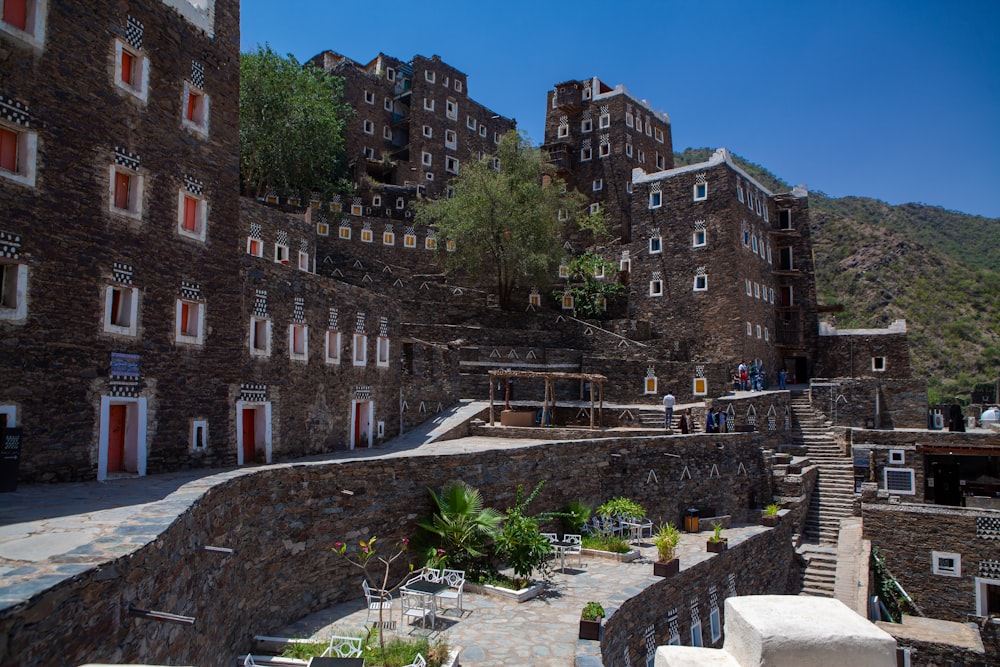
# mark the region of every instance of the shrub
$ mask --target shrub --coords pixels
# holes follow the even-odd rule
[[[680,539],[680,532],[678,528],[671,523],[660,524],[653,538],[653,542],[656,547],[660,560],[666,562],[673,559]]]
[[[626,553],[632,549],[625,540],[618,536],[606,535],[586,535],[582,537],[582,548],[584,548],[615,553]]]
[[[624,497],[618,497],[610,500],[599,506],[596,510],[598,515],[605,518],[612,517],[625,517],[637,519],[645,518],[646,512],[644,508],[636,502]]]
[[[595,621],[605,616],[605,611],[603,607],[599,602],[593,601],[588,601],[584,607],[581,614],[581,619],[589,621]]]

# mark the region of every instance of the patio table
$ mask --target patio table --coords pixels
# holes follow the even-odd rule
[[[565,553],[573,547],[580,546],[577,543],[560,541],[551,541],[551,547],[559,553],[560,559],[560,572],[565,572]]]

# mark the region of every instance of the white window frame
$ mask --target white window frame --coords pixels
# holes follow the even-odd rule
[[[644,395],[654,395],[658,394],[658,378],[655,376],[650,377],[648,376],[643,379],[644,389]]]
[[[377,367],[385,368],[389,367],[390,353],[390,341],[388,337],[384,336],[377,336],[377,350],[376,363]]]
[[[15,124],[0,123],[0,127],[13,132],[17,137],[17,163],[14,171],[8,171],[0,168],[0,178],[29,187],[34,187],[36,182],[37,166],[38,138],[37,132]]]
[[[598,125],[599,129],[605,129],[610,127],[611,123],[610,113],[602,113],[599,117],[599,121]]]
[[[575,299],[572,294],[563,294],[561,300],[562,310],[574,310],[575,306]]]
[[[961,553],[931,551],[932,573],[935,575],[959,578],[961,577]],[[942,561],[953,560],[952,566],[942,565]]]
[[[703,182],[699,183],[695,183],[693,187],[693,201],[702,201],[707,200],[708,192],[708,186],[707,182]],[[701,190],[699,193],[699,189]]]
[[[474,131],[477,129],[477,122],[475,118],[471,116],[467,116],[467,120],[466,123],[467,129]]]
[[[600,213],[601,208],[600,203],[590,203],[589,210],[590,214],[595,215]]]
[[[338,227],[338,239],[349,240],[352,238],[352,227],[342,225]]]
[[[143,211],[144,179],[142,173],[112,163],[109,173],[109,210],[115,214],[141,220]],[[115,180],[118,173],[126,174],[130,179],[128,202],[128,208],[119,208],[115,206]]]
[[[290,256],[289,247],[286,245],[275,243],[274,262],[286,265],[290,264]]]
[[[603,179],[595,179],[592,183],[592,191],[601,191],[603,188]]]
[[[457,175],[459,172],[460,163],[458,159],[454,157],[450,156],[445,156],[445,171],[449,173]]]
[[[976,611],[976,615],[982,617],[986,617],[990,611],[988,608],[988,595],[987,586],[1000,586],[1000,580],[981,577],[975,577]],[[995,609],[992,613],[996,613]]]
[[[264,244],[263,240],[250,237],[247,237],[247,247],[246,252],[252,256],[257,257],[263,257],[264,253]],[[253,252],[256,248],[257,252]]]
[[[416,247],[417,238],[415,234],[406,233],[404,236],[403,248],[415,249]]]
[[[105,306],[103,319],[105,332],[134,337],[137,333],[137,327],[139,304],[139,292],[137,288],[124,285],[108,285],[105,291]],[[112,311],[113,295],[116,290],[124,295],[128,294],[129,300],[128,322],[124,324],[112,322]]]
[[[425,241],[424,246],[426,250],[436,250],[437,246],[436,239],[433,237],[427,236],[429,237],[425,237]]]
[[[657,152],[655,155],[655,160],[656,168],[661,171],[665,169],[665,157]]]
[[[424,76],[426,81],[430,83],[435,83],[436,79],[436,72],[429,70],[424,70]]]
[[[205,306],[204,302],[186,299],[177,299],[175,307],[175,342],[179,344],[196,345],[202,345],[204,340],[204,332]],[[182,326],[183,321],[182,312],[185,305],[189,308],[188,322],[191,323],[192,319],[191,309],[193,308],[194,322],[195,330],[193,334],[188,331],[183,331]]]
[[[634,115],[630,112],[626,112],[625,116],[625,120],[626,126],[630,128],[634,127]]]
[[[748,337],[752,336],[752,323],[748,321],[746,323],[746,334]]]
[[[423,125],[422,130],[423,136],[429,138],[433,138],[433,130],[432,126],[427,125]]]
[[[385,96],[383,106],[384,106],[384,110],[389,111],[393,111],[394,105],[392,98],[386,97]]]
[[[185,128],[205,137],[209,136],[210,102],[210,97],[203,89],[195,87],[189,81],[184,81],[182,93],[182,124]],[[192,97],[200,98],[200,103],[194,118],[189,118],[189,105]]]
[[[631,158],[633,155],[633,147],[631,143],[626,143],[625,146],[625,153],[627,157]]]
[[[388,246],[394,246],[395,242],[395,236],[394,232],[390,231],[383,231],[382,239],[383,245]]]
[[[702,647],[703,645],[702,628],[700,619],[695,619],[692,623],[690,628],[691,646],[696,647]]]
[[[179,235],[196,240],[204,242],[206,237],[207,217],[207,202],[203,196],[196,195],[183,188],[179,191],[178,200],[178,220],[177,227]],[[196,202],[195,217],[195,230],[191,231],[184,228],[185,204],[185,199],[190,199]]]
[[[564,124],[560,124],[557,128],[557,138],[564,138],[568,137],[570,133],[569,130],[569,126]]]
[[[424,110],[432,112],[435,110],[435,100],[424,97],[423,100],[423,106]]]
[[[299,271],[310,272],[309,253],[304,251],[298,251],[298,260],[297,264]]]
[[[352,343],[352,357],[354,366],[359,367],[367,365],[367,334],[354,333]]]
[[[662,203],[663,199],[661,191],[654,191],[649,193],[649,209],[656,209],[662,207]]]
[[[756,338],[758,339],[762,338],[762,328],[760,324],[756,324]]]
[[[454,88],[456,92],[463,92],[464,88],[464,87],[463,83],[461,79],[456,78],[454,81]]]
[[[883,356],[872,356],[872,372],[885,372],[887,368],[887,357]]]
[[[663,296],[663,280],[649,280],[649,297],[659,297]]]
[[[592,149],[588,147],[581,148],[581,158],[580,156],[581,161],[590,161],[592,158]]]
[[[693,230],[692,237],[692,247],[698,248],[707,246],[707,230],[703,229]]]
[[[2,299],[0,299],[0,320],[9,321],[22,321],[26,319],[27,311],[27,264],[1,262],[0,267],[0,289],[2,293]]]
[[[327,330],[325,337],[325,362],[328,364],[339,365],[341,361],[341,332],[336,330]]]
[[[421,164],[424,166],[432,166],[433,158],[432,154],[422,150],[421,155]]]
[[[309,341],[308,330],[308,325],[301,323],[290,323],[288,330],[288,341],[289,359],[296,361],[308,361],[308,345]],[[302,346],[301,350],[296,350],[295,343],[295,335],[297,331],[301,331],[301,336]]]
[[[374,105],[375,101],[375,95],[373,91],[365,90],[364,89],[363,94],[365,103],[370,105]]]
[[[901,449],[889,449],[889,465],[905,465],[905,450]]]
[[[645,155],[643,150],[639,149],[637,154],[637,158],[639,162],[644,164],[645,160]]]
[[[457,120],[458,112],[458,104],[454,101],[450,100],[446,100],[446,117],[453,120]]]
[[[457,148],[457,135],[454,130],[449,129],[445,131],[445,138],[444,143],[445,147],[454,150]]]
[[[915,495],[915,473],[913,468],[895,468],[885,467],[883,470],[883,489],[889,492],[890,495]],[[890,473],[902,473],[909,476],[909,489],[904,489],[894,488],[890,489],[887,484]]]
[[[191,451],[203,451],[207,450],[208,442],[208,420],[192,420],[192,425],[190,437]]]
[[[47,16],[47,8],[48,0],[29,0],[27,12],[25,30],[0,20],[0,33],[5,33],[32,46],[37,49],[41,49],[44,45],[45,31]]]
[[[374,122],[368,119],[363,119],[363,133],[367,135],[374,135],[375,127]]]
[[[599,157],[606,157],[610,156],[611,152],[611,147],[610,143],[601,143],[599,146]]]
[[[271,356],[272,324],[270,318],[260,318],[255,316],[251,316],[250,320],[248,344],[251,356],[267,357]],[[264,337],[263,346],[257,345],[259,333],[262,333]]]
[[[654,137],[656,141],[660,143],[664,143],[664,134],[662,129],[658,128],[654,128]]]
[[[146,55],[120,40],[116,39],[114,46],[115,51],[114,82],[116,87],[127,92],[144,103],[148,101],[149,83],[149,59]],[[133,57],[133,76],[135,83],[129,84],[122,80],[123,53],[128,52]]]
[[[648,243],[648,250],[649,254],[662,254],[662,237],[657,235],[658,236],[650,236]]]
[[[718,607],[713,607],[710,611],[709,615],[710,627],[711,643],[714,644],[722,638],[721,615]]]
[[[581,121],[581,133],[588,133],[592,132],[593,128],[593,124],[592,119],[587,118]]]
[[[487,138],[488,130],[484,123],[480,123],[478,127],[478,132],[481,138]]]

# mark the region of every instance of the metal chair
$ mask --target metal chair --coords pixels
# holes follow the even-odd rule
[[[462,597],[465,580],[465,571],[461,570],[442,569],[442,581],[450,587],[440,593],[436,596],[443,599],[452,599],[457,600],[457,605],[460,615],[463,611],[462,602]]]
[[[573,545],[565,549],[565,555],[578,555],[578,565],[582,567],[582,536],[579,534],[564,534],[562,542],[570,543]]]
[[[423,656],[419,652],[415,658],[413,662],[403,666],[404,667],[426,667],[427,663]]]
[[[387,591],[380,589],[369,587],[367,580],[363,580],[363,588],[367,603],[368,613],[366,616],[366,623],[370,617],[371,611],[387,610],[391,610],[392,606],[392,595]]]
[[[363,641],[361,637],[352,637],[331,635],[329,645],[319,657],[339,657],[344,658],[361,657]]]
[[[401,614],[401,624],[408,617],[421,619],[421,627],[426,628],[427,619],[429,618],[432,630],[436,623],[436,607],[433,596],[402,591],[401,598],[402,607]]]

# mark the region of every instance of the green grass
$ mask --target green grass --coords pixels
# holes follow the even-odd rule
[[[582,537],[582,547],[588,549],[612,552],[615,553],[626,553],[632,549],[625,540],[619,537],[609,536],[603,536],[587,535]]]

